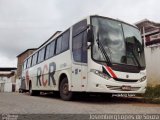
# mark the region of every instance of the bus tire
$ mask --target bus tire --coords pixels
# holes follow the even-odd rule
[[[36,91],[32,90],[32,83],[30,81],[29,88],[29,95],[32,96],[36,96],[40,94],[40,91]]]
[[[19,93],[23,93],[23,90],[19,88]]]
[[[70,91],[69,90],[68,79],[67,78],[63,78],[60,84],[60,96],[62,100],[68,101],[72,99],[73,93]]]

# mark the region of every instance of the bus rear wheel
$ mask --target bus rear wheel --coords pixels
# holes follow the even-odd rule
[[[63,79],[60,84],[60,95],[61,99],[66,100],[64,101],[68,101],[72,99],[73,95],[74,94],[70,91],[69,90],[68,79],[67,78],[63,78]]]
[[[40,91],[36,91],[32,90],[32,83],[30,81],[29,88],[29,95],[31,96],[35,96],[40,95]]]

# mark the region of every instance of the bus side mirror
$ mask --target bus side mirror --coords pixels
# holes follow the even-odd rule
[[[89,26],[87,34],[87,40],[88,42],[92,42],[94,37],[93,36],[93,31],[92,26]]]

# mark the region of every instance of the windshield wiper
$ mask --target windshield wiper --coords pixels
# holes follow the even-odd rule
[[[106,60],[107,65],[112,65],[112,64],[109,57],[104,48],[100,40],[99,39],[99,33],[97,33],[97,37],[96,41],[98,45],[98,47],[104,56]]]

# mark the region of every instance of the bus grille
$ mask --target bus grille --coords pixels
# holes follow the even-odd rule
[[[114,80],[122,82],[137,82],[139,80],[134,80],[124,79],[114,78]]]
[[[125,91],[127,91],[122,89],[122,86],[110,86],[106,85],[107,88],[111,90],[112,90]],[[132,91],[136,91],[140,89],[140,87],[131,87],[131,89],[129,90],[128,91]]]

